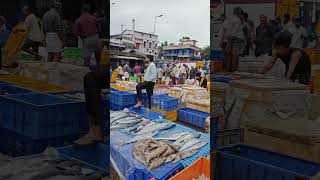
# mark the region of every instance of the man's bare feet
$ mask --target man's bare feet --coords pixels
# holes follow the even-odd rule
[[[84,136],[75,141],[74,140],[74,144],[76,144],[82,146],[91,145],[99,142],[103,142],[104,141],[103,134],[99,126],[94,126],[90,127],[88,134],[87,134]]]
[[[143,107],[142,102],[140,101],[133,107],[136,108]]]

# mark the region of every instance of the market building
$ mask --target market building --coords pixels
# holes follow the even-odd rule
[[[197,41],[196,40],[192,40],[188,37],[183,37],[177,45],[173,44],[170,45],[163,48],[164,50],[163,54],[161,55],[166,59],[170,60],[174,60],[189,61],[202,59],[200,54],[201,48],[197,47],[196,44]]]

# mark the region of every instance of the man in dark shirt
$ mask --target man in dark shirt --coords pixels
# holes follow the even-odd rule
[[[262,55],[267,54],[271,55],[272,53],[272,44],[274,39],[275,33],[274,29],[272,25],[268,23],[268,19],[266,16],[262,15],[260,17],[260,25],[257,27],[256,32],[256,38],[255,42],[256,46],[255,54],[257,57]]]

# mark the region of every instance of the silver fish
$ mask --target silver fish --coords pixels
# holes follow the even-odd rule
[[[155,149],[149,153],[145,155],[146,159],[147,162],[149,163],[151,159],[158,157],[162,154],[167,150],[168,146],[159,146],[159,147]]]
[[[121,144],[120,147],[124,146],[122,145],[133,143],[137,141],[149,139],[158,134],[160,132],[152,132],[154,133],[149,133],[138,136],[135,137]]]
[[[132,124],[114,124],[116,125],[111,125],[110,128],[110,130],[120,129],[124,129],[128,127],[134,125]]]
[[[164,140],[175,141],[182,137],[183,136],[187,134],[186,132],[184,132],[180,133],[172,134],[172,136],[166,137],[155,138],[158,140]]]
[[[202,141],[184,150],[187,151],[194,150],[198,150],[204,146],[207,145],[208,142],[206,141]]]
[[[171,162],[174,164],[180,161],[181,159],[181,154],[180,153],[176,154],[176,155],[173,161]]]
[[[181,159],[185,159],[189,157],[191,157],[199,152],[198,150],[191,150],[187,151],[181,152],[181,157],[180,155]]]
[[[182,146],[187,142],[193,139],[198,138],[202,135],[200,134],[187,134],[187,135],[183,137],[178,139],[177,141],[172,144],[177,145],[181,147]]]
[[[175,159],[176,155],[177,154],[170,154],[172,155],[168,156],[165,162],[166,163],[171,162]]]
[[[196,138],[197,139],[194,139],[190,140],[183,145],[180,149],[179,151],[181,151],[181,152],[185,150],[198,143],[202,141],[201,140]]]
[[[129,117],[129,115],[125,114],[118,116],[114,118],[110,118],[110,124],[112,124],[116,121],[124,118]]]
[[[158,158],[156,161],[152,162],[148,169],[150,172],[153,168],[154,169],[158,167],[163,164],[166,160],[166,158],[164,157],[160,157],[162,158]]]
[[[127,119],[125,119],[121,121],[117,121],[116,124],[131,124],[138,123],[142,121],[141,119],[131,118],[132,119],[129,118]]]
[[[173,127],[175,126],[175,124],[159,123],[159,124],[152,126],[149,128],[145,128],[138,132],[137,134],[142,134],[150,132],[158,131],[162,131]]]
[[[168,145],[167,144],[167,149],[166,150],[162,155],[162,157],[167,157],[172,154],[176,153],[176,152],[173,148]]]
[[[146,159],[144,155],[144,153],[146,149],[150,145],[151,141],[151,139],[146,139],[148,140],[142,140],[137,142],[134,146],[132,152],[133,150],[133,153],[134,157],[145,165],[147,166],[148,165],[146,161]]]

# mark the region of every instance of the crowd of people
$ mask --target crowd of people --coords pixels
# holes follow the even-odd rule
[[[156,82],[154,83],[161,84],[174,85],[178,84],[182,84],[197,85],[204,88],[207,88],[207,83],[206,74],[205,70],[201,67],[189,66],[186,64],[163,64],[162,66],[158,64],[156,75]],[[118,64],[116,69],[114,70],[118,73],[118,77],[123,80],[128,81],[129,81],[131,75],[137,78],[137,82],[141,81],[142,74],[144,73],[144,69],[137,62],[133,68],[130,67],[129,63],[124,63],[123,65],[119,64]]]
[[[22,50],[35,56],[38,60],[42,58],[39,54],[39,47],[44,46],[48,55],[48,61],[52,61],[57,62],[61,61],[63,49],[65,46],[66,39],[64,31],[64,26],[62,20],[62,3],[56,0],[52,0],[50,9],[44,13],[39,23],[39,19],[28,5],[22,8],[24,17],[19,28],[13,28],[11,32],[21,31],[26,32],[27,36],[22,47]],[[99,64],[100,60],[101,46],[99,37],[103,30],[105,29],[103,23],[106,23],[101,18],[101,13],[98,12],[92,15],[90,13],[91,10],[89,4],[83,4],[80,17],[74,22],[73,32],[74,36],[81,39],[84,56],[84,66],[89,66],[92,54],[95,54],[96,64]],[[5,20],[0,23],[2,30],[5,28]],[[3,16],[0,20],[5,19]]]
[[[221,17],[223,24],[220,33],[221,40],[220,45],[224,52],[225,62],[225,70],[229,72],[236,71],[238,67],[239,57],[243,57],[250,54],[254,54],[257,57],[264,55],[268,55],[273,57],[272,63],[264,69],[264,73],[271,68],[274,63],[278,58],[282,60],[286,67],[285,75],[288,79],[293,80],[299,79],[300,82],[305,84],[309,82],[311,67],[309,58],[303,50],[303,48],[307,47],[308,43],[316,40],[315,24],[311,24],[307,29],[302,25],[301,18],[297,17],[293,18],[288,14],[284,14],[282,22],[280,17],[273,17],[269,19],[266,15],[260,15],[260,23],[256,27],[253,21],[249,18],[249,14],[243,11],[239,6],[233,9],[233,15],[227,18],[223,14]]]

